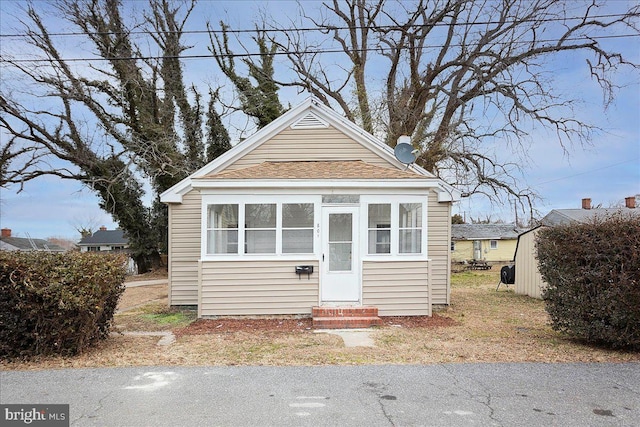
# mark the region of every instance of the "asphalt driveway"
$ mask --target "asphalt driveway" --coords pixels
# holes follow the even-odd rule
[[[487,426],[640,426],[640,364],[459,364],[424,366],[407,365],[395,366],[242,367],[152,367],[56,370],[52,371],[6,371],[0,373],[0,404],[70,403],[71,426],[466,426],[470,425]]]

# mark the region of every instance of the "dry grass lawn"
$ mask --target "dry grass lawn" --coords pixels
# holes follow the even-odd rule
[[[166,286],[130,288],[126,292],[115,320],[116,331],[175,331],[177,336],[176,343],[166,347],[157,345],[158,337],[116,335],[86,353],[70,358],[51,357],[27,362],[0,361],[0,369],[31,369],[157,365],[313,365],[336,364],[426,364],[472,362],[615,362],[640,361],[640,353],[600,349],[575,342],[550,329],[542,301],[516,295],[503,287],[495,292],[499,270],[454,273],[450,306],[438,314],[453,319],[452,326],[407,327],[388,325],[372,331],[377,347],[346,348],[338,336],[311,332],[306,321],[300,320],[295,328],[276,329],[252,328],[218,329],[214,322],[208,330],[195,333],[184,333],[195,328],[183,329],[196,318],[193,312],[171,310],[166,307]],[[141,304],[145,298],[153,302]]]

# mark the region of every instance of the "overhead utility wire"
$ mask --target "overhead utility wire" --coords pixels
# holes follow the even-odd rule
[[[66,62],[95,61],[149,60],[158,59],[180,59],[184,60],[193,59],[257,57],[266,55],[263,53],[254,53],[247,52],[243,53],[221,54],[168,55],[156,55],[129,57],[116,57],[106,58],[102,57],[82,58],[63,58],[59,61]],[[279,51],[267,54],[276,56],[295,54],[295,55],[312,54],[345,53],[342,49],[320,49],[316,50],[286,51]],[[624,35],[597,36],[593,37],[587,36],[563,39],[563,41],[592,41],[596,39],[604,39],[634,37],[640,37],[640,34],[628,34]],[[59,62],[55,59],[5,59],[0,54],[0,63],[48,63]],[[354,49],[353,52],[383,52],[389,49],[378,47],[376,48]],[[406,50],[417,49],[423,50],[430,49],[444,48],[444,45],[429,45],[415,48],[405,47]],[[497,42],[494,44],[527,44],[532,41],[525,41],[513,40],[504,42]],[[537,40],[538,43],[551,43],[560,41],[560,39]],[[453,44],[448,47],[461,47],[470,46],[473,44],[467,45]]]
[[[339,30],[347,30],[369,28],[362,26],[328,26],[322,27],[284,28],[244,29],[206,30],[160,31],[163,34],[171,34],[175,33],[188,34],[221,34],[225,33],[230,34],[253,33],[257,31],[266,33],[299,31],[304,32],[320,31],[321,32]],[[524,19],[504,21],[498,21],[458,22],[452,23],[442,22],[438,22],[430,24],[415,24],[409,27],[416,28],[420,28],[428,25],[434,27],[467,26],[502,24],[512,24],[530,22],[564,22],[589,19],[588,20],[607,18],[620,18],[625,16],[625,14],[606,14],[604,15],[596,15],[585,17],[579,16],[575,17],[534,19]],[[125,34],[129,35],[148,34],[149,31],[138,30],[138,31],[117,32],[113,31],[84,33],[86,32],[70,32],[48,33],[48,37],[82,36],[91,35],[116,35]],[[0,34],[0,38],[21,38],[28,37],[28,34]],[[382,25],[378,28],[389,30],[396,29],[401,26],[395,25]]]

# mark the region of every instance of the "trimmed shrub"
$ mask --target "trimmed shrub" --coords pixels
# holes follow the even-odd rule
[[[119,298],[124,291],[125,267],[126,257],[119,255],[84,253],[71,253],[57,254],[42,252],[16,252],[0,251],[0,357],[21,358],[50,354],[71,355],[77,354],[96,342],[107,338]]]
[[[640,218],[620,214],[601,218],[597,218],[588,223],[574,224],[542,228],[536,241],[539,270],[547,285],[542,295],[546,303],[546,310],[550,316],[553,329],[592,343],[617,348],[640,349]]]

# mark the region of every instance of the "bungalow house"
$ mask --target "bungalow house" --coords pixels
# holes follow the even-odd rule
[[[400,162],[390,147],[311,97],[162,194],[160,199],[169,206],[169,305],[197,305],[199,317],[239,315],[313,315],[322,318],[344,315],[430,315],[434,304],[449,304],[450,240],[451,204],[461,196],[455,189],[418,166]]]
[[[77,245],[80,249],[81,252],[128,252],[129,246],[128,238],[122,229],[108,230],[106,227],[102,226],[99,230],[90,235],[84,235]],[[127,263],[127,270],[128,274],[136,274],[137,270],[137,265],[133,258],[129,256]]]
[[[452,224],[452,241],[451,245],[452,259],[455,262],[462,262],[474,259],[490,262],[507,262],[512,261],[517,242],[518,236],[523,230],[512,224]]]
[[[103,226],[97,231],[90,235],[83,236],[77,245],[80,249],[81,252],[117,252],[126,250],[129,246],[128,238],[125,235],[122,229],[110,230]]]
[[[627,197],[625,201],[625,208],[591,208],[591,199],[582,199],[582,209],[563,209],[553,210],[540,221],[540,225],[519,235],[515,255],[515,290],[517,294],[527,295],[536,298],[542,298],[542,291],[546,285],[538,269],[535,245],[537,235],[541,227],[546,227],[584,222],[597,218],[603,218],[619,212],[640,217],[640,209],[636,209],[635,197]]]
[[[12,230],[7,228],[0,229],[0,250],[13,251],[35,251],[58,252],[65,252],[67,249],[43,239],[34,239],[30,237],[12,237]]]

